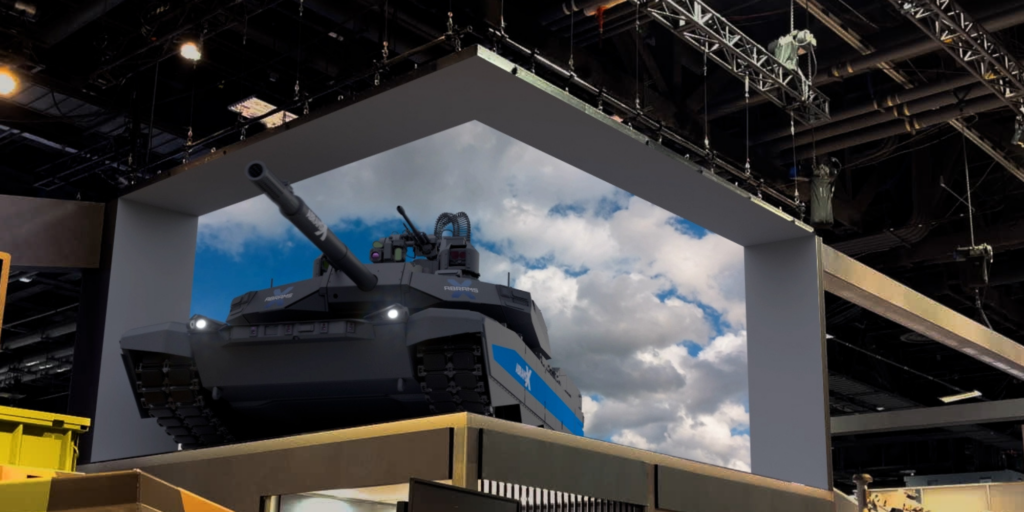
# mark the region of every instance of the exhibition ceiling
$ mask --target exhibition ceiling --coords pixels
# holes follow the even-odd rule
[[[100,202],[110,201],[155,182],[172,169],[248,139],[293,118],[312,117],[368,95],[462,48],[479,45],[495,51],[624,123],[651,133],[650,119],[665,133],[664,145],[790,215],[809,221],[815,164],[837,162],[832,224],[815,227],[825,243],[1012,339],[1024,341],[1024,149],[1015,143],[1016,114],[952,55],[888,1],[807,0],[742,2],[708,0],[706,5],[763,48],[792,30],[809,29],[815,39],[813,50],[800,57],[800,73],[814,75],[813,86],[829,103],[829,118],[806,127],[773,101],[769,101],[720,63],[721,54],[704,52],[665,25],[665,16],[627,1],[577,2],[582,10],[569,17],[557,0],[427,2],[419,0],[207,0],[196,2],[67,0],[56,6],[23,2],[0,5],[0,63],[17,83],[0,101],[0,194]],[[940,397],[978,390],[974,401],[1024,398],[1024,383],[834,296],[826,296],[832,415],[940,405]],[[22,340],[0,355],[0,403],[58,411],[66,407],[75,324],[81,315],[82,270],[18,269],[11,275],[2,341]],[[836,479],[847,482],[855,472],[869,472],[882,481],[898,482],[902,475],[1006,469],[1023,470],[1020,424],[1008,423],[833,438]],[[1024,58],[1024,9],[1018,1],[960,2],[1013,55]],[[994,250],[987,286],[973,287],[956,262],[955,249],[985,243]],[[593,98],[595,88],[633,112]],[[288,112],[252,121],[280,106]],[[23,370],[37,358],[47,367]],[[502,23],[506,40],[494,36]]]

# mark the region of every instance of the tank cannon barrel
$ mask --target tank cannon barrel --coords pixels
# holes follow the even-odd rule
[[[282,215],[287,219],[308,239],[321,250],[331,266],[347,275],[361,291],[370,291],[377,285],[377,276],[364,266],[314,212],[283,182],[273,174],[260,162],[253,162],[247,168],[247,176],[265,195],[279,207]]]

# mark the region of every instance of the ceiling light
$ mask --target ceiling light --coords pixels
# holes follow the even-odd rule
[[[201,56],[201,52],[197,44],[193,42],[189,41],[182,44],[180,50],[181,56],[189,60],[196,61],[200,60]]]
[[[239,114],[247,119],[254,119],[265,115],[277,109],[275,106],[253,96],[229,106],[229,110]],[[292,120],[299,117],[286,111],[280,111],[259,121],[268,128],[274,128]]]
[[[875,410],[880,411],[884,411],[885,409],[885,407],[879,406],[875,408],[877,409]]]
[[[387,312],[387,316],[388,318],[393,320],[398,318],[399,314],[398,310],[396,309],[392,309]]]
[[[964,393],[950,396],[940,397],[940,400],[947,404],[954,402],[968,399],[983,396],[979,391],[972,391]]]
[[[9,96],[17,89],[18,83],[17,77],[8,68],[0,69],[0,95]]]

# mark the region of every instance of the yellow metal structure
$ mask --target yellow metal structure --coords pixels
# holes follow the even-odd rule
[[[10,266],[11,258],[10,254],[6,253],[0,252],[0,325],[2,325],[3,315],[7,292],[7,288]],[[0,347],[2,347],[2,340],[0,340]]]
[[[60,472],[50,469],[33,468],[18,466],[0,465],[0,482],[18,480],[22,480],[44,478],[53,478],[59,475],[72,475],[76,473],[66,473]]]
[[[90,428],[91,420],[85,418],[0,406],[0,464],[32,468],[47,469],[65,472],[75,471],[78,454],[77,445],[78,437]]]

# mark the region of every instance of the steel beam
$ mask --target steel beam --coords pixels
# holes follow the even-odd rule
[[[851,258],[829,247],[822,247],[825,289],[836,295],[971,357],[1015,377],[1024,379],[1024,346],[940,304]]]
[[[647,4],[642,8],[655,21],[664,26],[693,47],[707,54],[707,58],[715,62],[743,82],[749,78],[750,88],[791,113],[798,120],[806,124],[829,118],[829,99],[812,85],[813,77],[804,77],[799,70],[786,67],[770,53],[699,0],[657,0],[647,3],[643,0],[631,0],[637,4]]]
[[[1024,399],[983,402],[875,413],[859,414],[831,418],[831,436],[840,436],[900,431],[1002,422],[1019,421],[1024,420]]]

